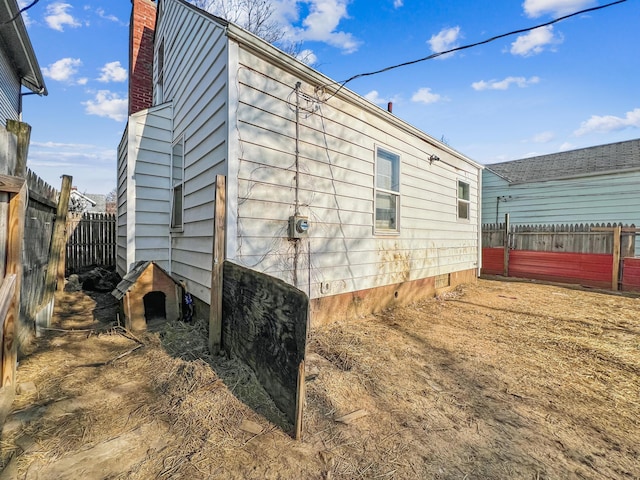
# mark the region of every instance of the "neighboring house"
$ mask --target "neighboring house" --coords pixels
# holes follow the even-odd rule
[[[133,0],[130,70],[130,117],[118,151],[118,272],[124,274],[141,260],[153,260],[178,279],[185,280],[192,295],[209,304],[213,242],[216,175],[226,175],[226,259],[281,279],[309,295],[314,323],[342,316],[352,316],[433,294],[437,289],[475,280],[479,268],[480,202],[479,182],[482,166],[235,25],[207,13],[182,0],[160,0],[157,6],[149,0]],[[289,218],[308,219],[308,232],[289,232]]]
[[[640,225],[640,139],[632,140],[488,165],[483,172],[482,187],[482,219],[484,223],[504,222],[505,213],[509,213],[511,225],[543,224],[620,223]]]
[[[102,194],[92,194],[86,193],[85,196],[94,202],[94,205],[87,210],[88,213],[107,213],[107,208],[106,195]]]
[[[76,187],[72,187],[70,194],[69,201],[69,212],[77,214],[83,214],[91,211],[96,205],[98,203],[88,196],[79,192]]]
[[[16,0],[0,0],[0,125],[7,127],[7,119],[21,121],[22,105],[22,96],[26,94],[21,92],[22,86],[36,94],[48,95],[41,72],[21,15]]]

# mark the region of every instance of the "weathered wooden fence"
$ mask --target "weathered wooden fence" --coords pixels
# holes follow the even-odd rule
[[[483,261],[482,273],[580,284],[602,288],[630,290],[640,291],[640,268],[634,256],[636,235],[640,230],[633,225],[604,224],[578,225],[527,225],[509,226],[508,222],[497,224],[485,224],[482,229]]]
[[[19,345],[24,345],[33,331],[33,326],[47,324],[52,313],[53,302],[49,301],[43,304],[44,292],[46,288],[45,281],[49,263],[53,228],[56,215],[58,192],[32,172],[28,171],[27,180],[29,199],[25,214],[23,253],[23,276],[21,292],[21,311],[22,321],[29,327],[20,330]]]
[[[49,321],[53,305],[53,293],[56,277],[58,265],[55,260],[58,256],[52,247],[53,231],[61,224],[56,191],[26,168],[31,127],[24,123],[8,119],[5,127],[0,126],[0,276],[2,280],[0,290],[0,332],[1,358],[0,403],[12,400],[15,389],[17,358],[25,352],[24,347],[36,332],[36,326],[39,320]],[[71,177],[64,176],[70,183]],[[66,206],[63,213],[66,218]]]
[[[111,267],[115,266],[116,256],[116,218],[115,214],[97,213],[86,213],[81,216],[70,217],[67,223],[66,270],[67,274],[76,273],[86,267],[93,266]]]

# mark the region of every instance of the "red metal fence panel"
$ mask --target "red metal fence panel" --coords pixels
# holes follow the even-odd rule
[[[622,290],[625,291],[631,291],[640,292],[640,258],[625,257],[623,261]]]
[[[482,248],[482,266],[481,273],[491,275],[503,275],[504,250],[501,246],[497,248]]]
[[[546,252],[511,250],[509,260],[509,276],[567,283],[573,283],[602,288],[611,288],[613,256],[608,254],[586,254],[580,253]]]

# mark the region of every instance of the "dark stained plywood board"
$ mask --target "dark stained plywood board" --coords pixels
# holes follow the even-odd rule
[[[259,381],[272,398],[279,409],[283,411],[291,423],[295,425],[297,416],[296,401],[299,367],[304,358],[306,343],[309,301],[305,293],[279,279],[225,261],[223,276],[223,325],[222,340],[223,348],[249,365],[254,371]]]

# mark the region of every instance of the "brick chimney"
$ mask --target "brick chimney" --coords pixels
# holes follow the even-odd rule
[[[154,50],[153,46],[156,14],[156,3],[152,0],[132,0],[132,9],[130,23],[129,78],[129,115],[152,106],[153,98],[153,56]]]

